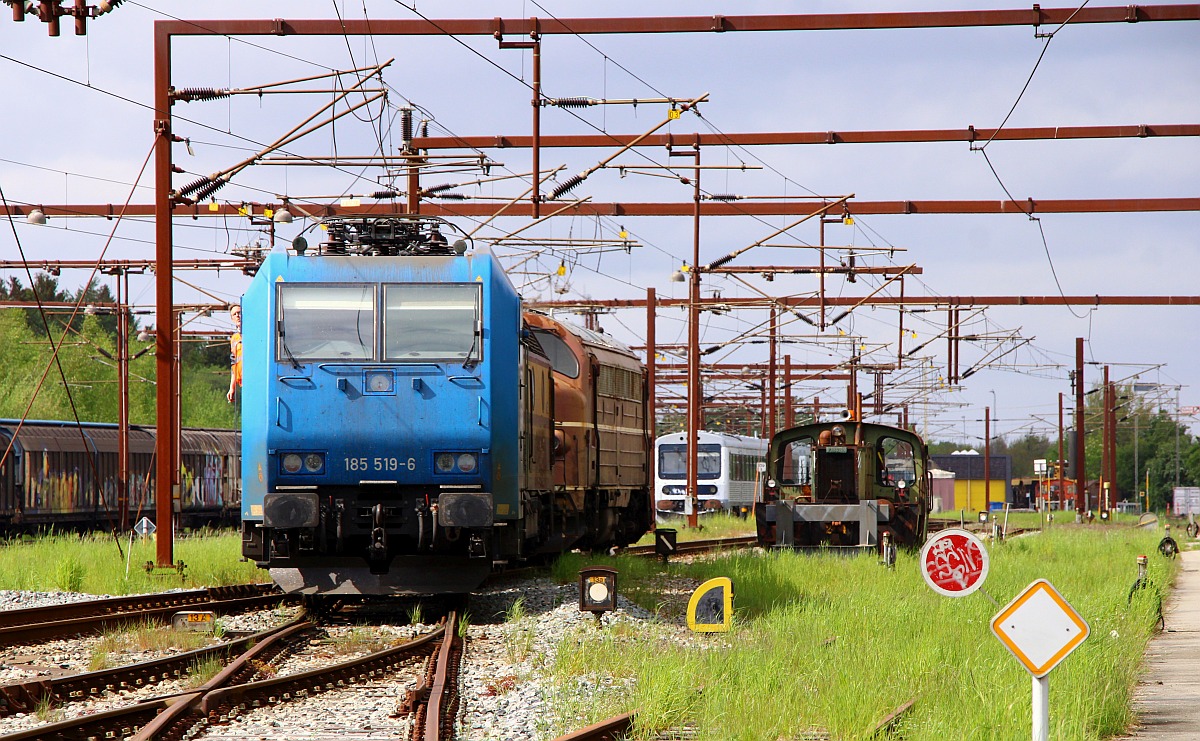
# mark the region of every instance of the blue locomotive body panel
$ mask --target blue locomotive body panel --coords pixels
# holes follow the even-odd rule
[[[478,486],[493,496],[495,519],[510,519],[518,514],[516,447],[517,402],[514,393],[493,394],[494,388],[515,389],[518,379],[519,298],[491,255],[422,257],[303,256],[271,254],[261,268],[244,299],[243,469],[246,473],[243,502],[243,519],[262,520],[265,495],[289,487],[332,487],[393,483],[401,487]],[[352,360],[290,358],[279,336],[282,290],[301,284],[323,287],[350,285],[363,289],[354,299],[366,306],[365,296],[378,301],[383,287],[459,285],[479,290],[480,326],[467,329],[479,332],[479,347],[468,350],[470,357],[458,360],[410,358],[383,360],[378,341],[355,338]],[[449,471],[437,470],[437,456],[444,453],[458,457],[467,452],[477,459],[472,471],[456,465]],[[301,457],[302,468],[293,471],[283,462],[290,453]],[[321,465],[305,466],[308,455],[321,456]],[[382,328],[377,315],[371,328]]]

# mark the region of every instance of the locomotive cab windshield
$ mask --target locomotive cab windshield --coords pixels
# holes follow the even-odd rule
[[[383,332],[383,361],[394,362],[440,360],[464,363],[478,354],[480,287],[474,284],[403,284],[383,286],[384,323]]]
[[[321,362],[422,362],[439,361],[465,363],[480,358],[480,287],[476,284],[383,284],[381,298],[374,285],[329,285],[280,283],[278,287],[277,358],[280,362],[316,361]],[[380,299],[383,308],[381,332],[377,309]],[[380,332],[383,342],[376,342]]]
[[[277,358],[282,362],[338,360],[345,361],[372,360],[374,353],[375,319],[374,297],[370,286],[356,285],[328,285],[279,283],[278,287],[277,338]]]

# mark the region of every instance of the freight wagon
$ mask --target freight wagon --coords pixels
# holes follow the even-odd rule
[[[81,530],[112,527],[119,519],[119,493],[118,428],[113,424],[34,420],[0,420],[0,454],[7,450],[0,467],[0,531],[17,532],[53,528],[57,530]],[[175,508],[182,528],[234,523],[239,515],[241,495],[240,458],[240,432],[231,430],[183,429],[181,436],[181,494]],[[155,427],[131,426],[129,432],[128,506],[132,522],[144,514],[154,516],[156,496],[153,471]]]

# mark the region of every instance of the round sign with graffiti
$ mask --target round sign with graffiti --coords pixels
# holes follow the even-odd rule
[[[944,596],[959,597],[968,595],[979,589],[985,580],[989,569],[989,557],[982,541],[972,533],[961,529],[947,529],[936,534],[927,541],[920,551],[920,565],[923,577],[932,590]]]

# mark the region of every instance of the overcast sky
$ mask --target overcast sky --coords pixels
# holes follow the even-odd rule
[[[688,114],[661,130],[675,133],[856,130],[995,127],[1012,108],[1046,43],[1029,27],[881,31],[548,37],[543,44],[544,92],[550,97],[638,98],[711,96],[698,117]],[[0,19],[0,132],[0,188],[12,204],[123,203],[152,147],[152,23],[169,15],[195,18],[196,4],[127,2],[76,38],[70,22],[52,39],[41,22]],[[855,195],[858,200],[1004,199],[1001,182],[1017,199],[1196,197],[1200,188],[1200,144],[1193,138],[993,143],[986,149],[1000,180],[966,143],[706,148],[704,163],[762,169],[705,171],[704,192],[764,196]],[[1041,216],[866,216],[827,228],[826,244],[896,249],[860,253],[859,265],[920,265],[924,275],[906,282],[905,295],[1197,295],[1200,219],[1196,212]],[[177,38],[171,77],[177,87],[249,87],[396,59],[384,72],[389,99],[287,147],[288,154],[315,156],[394,153],[399,141],[397,107],[416,104],[435,135],[526,135],[530,130],[529,52],[498,49],[494,38]],[[997,306],[973,317],[966,333],[1017,336],[1030,341],[966,380],[962,387],[921,395],[932,404],[910,408],[932,437],[976,443],[988,404],[1002,434],[1050,430],[1059,392],[1070,393],[1066,370],[1074,365],[1074,337],[1085,337],[1087,361],[1113,365],[1112,377],[1176,387],[1183,406],[1200,405],[1195,307],[1072,309]],[[1007,126],[1200,123],[1200,22],[1072,25],[1056,33]],[[691,255],[691,218],[560,218],[522,234],[547,238],[615,236],[623,226],[639,245],[628,253],[543,252],[512,275],[528,298],[642,298],[650,285],[662,296],[686,297],[686,285],[668,279]],[[175,131],[192,142],[176,148],[177,185],[229,166],[286,132],[330,99],[321,95],[250,96],[175,106]],[[646,14],[646,3],[512,2],[401,3],[368,2],[203,3],[204,18],[306,18],[573,17]],[[378,170],[254,166],[216,196],[232,203],[377,190]],[[651,13],[691,15],[1019,7],[1007,4],[960,2],[693,3],[649,4]],[[113,221],[53,219],[46,227],[15,225],[27,258],[97,258]],[[542,133],[642,133],[665,119],[666,105],[543,112]],[[669,178],[605,170],[570,194],[598,201],[688,201],[692,188]],[[219,257],[264,237],[243,219],[176,221],[177,257]],[[702,222],[702,262],[757,241],[789,223],[789,217],[712,218]],[[896,358],[896,310],[861,308],[825,335],[846,331],[882,363]],[[774,281],[705,279],[704,295],[808,295],[817,289],[815,276]],[[178,282],[176,301],[236,301],[247,283],[241,274],[179,273],[210,296]],[[842,362],[850,342],[817,344],[811,327],[794,321],[785,351],[797,362]],[[107,252],[107,258],[152,258],[154,237],[149,223],[124,223]],[[764,321],[762,311],[704,317],[704,345],[726,342]],[[944,340],[928,345],[924,370],[904,371],[905,387],[887,398],[911,396],[915,385],[935,384],[946,361]],[[542,168],[564,165],[563,178],[609,156],[610,150],[545,150]],[[645,312],[632,310],[601,317],[603,328],[633,345],[643,342]],[[814,250],[757,248],[739,264],[814,264]],[[944,330],[944,312],[907,316],[908,348]],[[490,149],[495,175],[529,172],[528,151]],[[684,342],[684,312],[671,308],[658,318],[658,342]],[[1012,346],[965,341],[959,366],[965,370]],[[872,275],[850,285],[838,276],[826,281],[830,295],[864,296],[881,282]],[[517,179],[459,190],[475,196],[513,197],[529,186]],[[763,362],[763,345],[731,346],[720,362]],[[666,163],[662,149],[643,149],[617,159],[630,164]],[[154,293],[151,278],[134,279],[134,301],[150,309]],[[845,398],[841,385],[807,386],[804,397]],[[786,235],[796,245],[818,243],[816,227],[807,224]],[[479,233],[497,237],[528,222],[512,217]],[[3,230],[2,259],[20,259],[12,231]],[[152,167],[131,200],[152,202]],[[422,184],[465,181],[473,174],[429,175]],[[500,246],[496,251],[514,265],[527,253]],[[299,221],[279,232],[286,241],[309,225]],[[226,327],[227,318],[215,316],[191,326]],[[78,271],[61,278],[72,289],[86,278]],[[1100,380],[1099,365],[1087,366],[1087,384]]]

